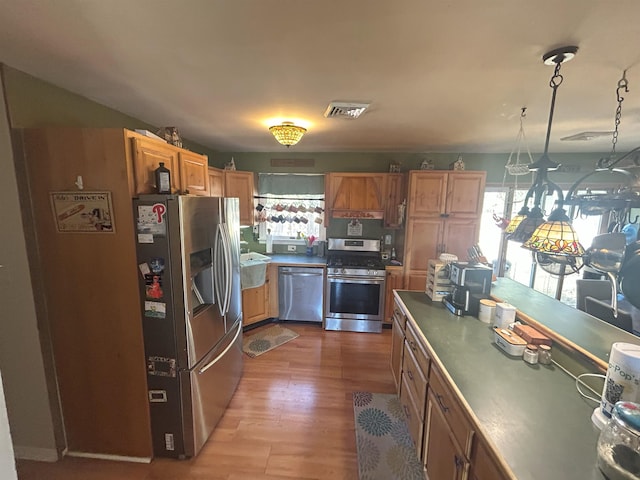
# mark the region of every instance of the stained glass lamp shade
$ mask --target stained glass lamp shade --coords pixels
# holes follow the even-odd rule
[[[582,256],[585,252],[583,246],[579,243],[577,235],[571,225],[570,221],[564,209],[559,208],[552,212],[547,221],[538,226],[531,236],[522,246],[536,252],[554,255],[567,256]]]
[[[505,230],[505,233],[512,234],[526,217],[530,213],[528,207],[525,205],[511,220]]]
[[[530,239],[532,235],[540,225],[544,223],[544,219],[542,211],[539,207],[533,207],[531,211],[519,223],[513,232],[509,235],[508,240],[520,243],[522,243]]]

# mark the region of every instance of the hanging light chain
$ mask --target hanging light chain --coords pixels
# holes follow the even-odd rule
[[[551,88],[555,89],[560,86],[563,81],[563,77],[560,73],[560,69],[562,64],[561,60],[560,62],[557,62],[554,69],[554,73],[550,80],[549,85]]]
[[[611,154],[614,155],[616,150],[616,146],[618,139],[619,131],[618,131],[621,120],[622,108],[622,102],[624,101],[624,97],[621,95],[621,91],[624,91],[624,93],[628,93],[628,82],[626,78],[626,70],[624,70],[622,78],[618,82],[616,92],[617,101],[618,103],[615,116],[615,129],[613,133],[612,142],[612,150]]]

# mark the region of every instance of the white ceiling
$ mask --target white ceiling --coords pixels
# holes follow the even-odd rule
[[[269,119],[303,120],[309,131],[291,151],[308,152],[367,151],[424,152],[509,152],[514,148],[521,107],[527,107],[525,130],[529,146],[535,153],[543,150],[552,91],[548,84],[554,67],[542,64],[543,53],[566,44],[580,46],[576,58],[562,66],[564,81],[558,90],[549,152],[610,151],[611,136],[583,142],[562,142],[558,139],[585,131],[610,131],[614,128],[615,86],[626,68],[630,91],[625,97],[617,151],[624,152],[640,143],[640,0],[627,0],[187,0],[0,0],[0,58],[1,62],[155,125],[178,127],[183,136],[221,152],[284,151],[267,130]],[[357,120],[322,117],[329,101],[371,102],[371,108]]]

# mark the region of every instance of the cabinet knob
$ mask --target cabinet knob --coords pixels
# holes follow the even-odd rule
[[[460,470],[461,469],[463,465],[463,461],[458,455],[454,455],[454,461],[456,470]]]

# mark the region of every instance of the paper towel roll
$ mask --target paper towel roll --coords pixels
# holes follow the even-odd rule
[[[636,403],[640,403],[640,346],[633,344],[621,342],[615,342],[612,346],[609,358],[609,364],[602,394],[601,405],[602,413],[610,418],[615,403],[622,400]]]

